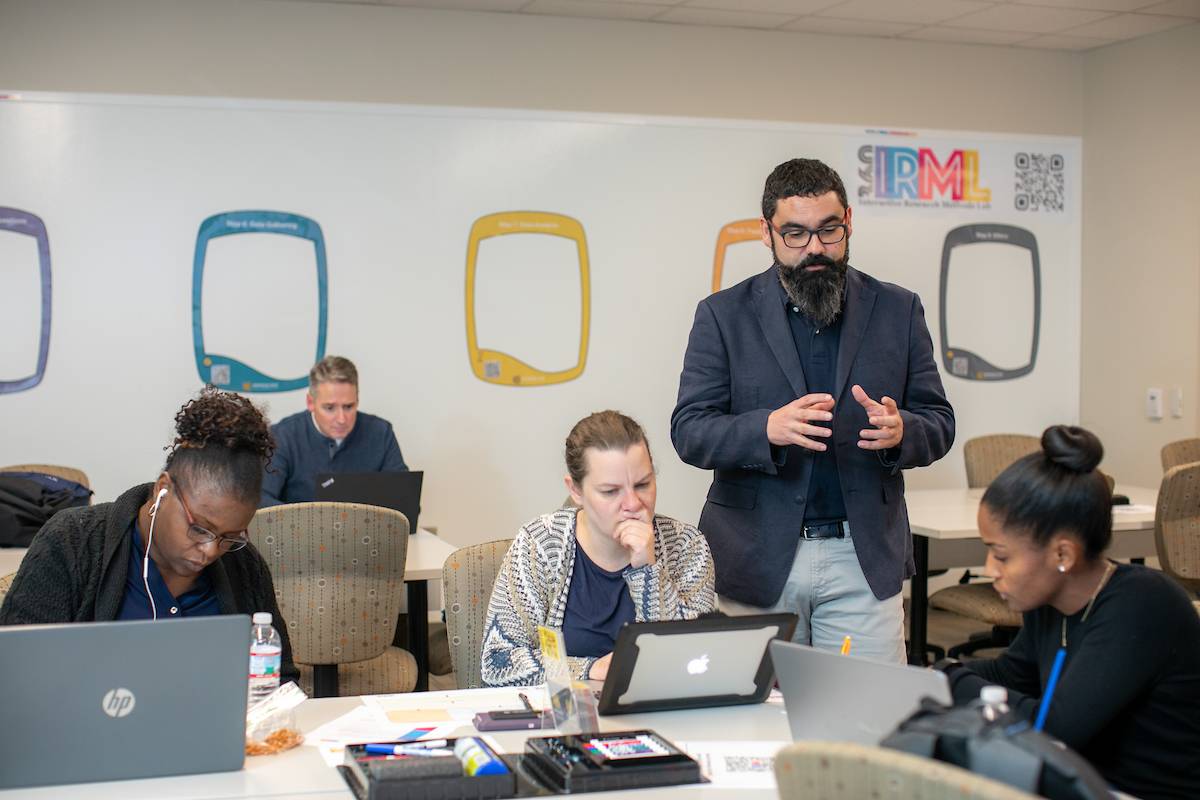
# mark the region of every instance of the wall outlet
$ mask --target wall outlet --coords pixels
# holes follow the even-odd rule
[[[1172,417],[1177,419],[1183,418],[1183,391],[1181,387],[1176,387],[1171,390],[1170,399],[1170,412]]]
[[[1146,390],[1145,413],[1147,418],[1154,420],[1163,419],[1163,390],[1160,388],[1149,388]]]

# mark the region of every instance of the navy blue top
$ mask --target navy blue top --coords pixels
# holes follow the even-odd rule
[[[781,300],[785,305],[785,312],[800,361],[808,392],[836,395],[834,388],[836,364],[841,328],[841,315],[829,326],[818,329],[808,317],[798,310],[787,296],[779,282],[775,281]],[[813,468],[803,522],[810,525],[846,520],[847,516],[842,492],[833,440],[829,437],[821,440],[829,446],[824,452],[804,450],[805,455],[813,459]],[[831,423],[812,421],[813,426],[830,427]],[[841,402],[855,402],[848,392]],[[834,415],[839,412],[835,406]]]
[[[264,473],[260,507],[289,503],[307,502],[315,500],[315,475],[323,473],[392,472],[407,471],[392,425],[382,418],[361,412],[357,414],[355,426],[339,447],[335,440],[322,434],[317,428],[309,411],[305,410],[282,419],[271,428],[277,448]]]
[[[624,624],[634,622],[636,617],[633,601],[621,571],[609,572],[596,565],[576,541],[576,557],[567,600],[562,628],[566,650],[569,656],[588,657],[601,657],[613,651],[617,634]]]
[[[219,601],[206,574],[202,572],[193,587],[177,598],[171,594],[154,561],[151,557],[148,564],[147,582],[154,599],[158,619],[220,615]],[[154,618],[142,575],[143,556],[145,548],[136,517],[130,528],[133,544],[130,551],[125,590],[116,616],[116,620],[148,620]]]

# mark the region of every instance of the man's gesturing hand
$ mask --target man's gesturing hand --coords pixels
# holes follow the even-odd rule
[[[873,450],[884,450],[898,446],[903,439],[903,421],[895,401],[888,396],[884,396],[881,403],[871,399],[857,383],[852,388],[853,397],[866,410],[869,424],[876,427],[860,430],[859,448]]]
[[[830,422],[833,418],[832,411],[834,404],[833,396],[827,394],[808,394],[772,412],[769,416],[767,426],[768,439],[771,444],[781,446],[794,444],[815,451],[825,451],[828,446],[821,440],[828,437],[833,433],[829,427],[813,424],[813,422]]]

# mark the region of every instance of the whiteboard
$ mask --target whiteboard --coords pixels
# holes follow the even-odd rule
[[[102,500],[157,474],[175,411],[201,384],[193,351],[191,312],[192,261],[199,225],[211,215],[246,208],[300,215],[320,224],[328,265],[328,353],[350,356],[361,370],[361,408],[393,421],[408,464],[426,471],[423,518],[461,544],[513,535],[517,525],[562,501],[562,443],[573,422],[595,410],[617,407],[647,428],[659,476],[659,511],[695,522],[710,476],[680,463],[669,442],[669,421],[695,304],[712,290],[715,243],[724,225],[758,217],[763,181],[774,165],[797,155],[824,159],[842,173],[854,207],[851,264],[920,293],[937,353],[939,268],[945,234],[956,226],[991,222],[1018,225],[1036,235],[1042,262],[1041,342],[1035,370],[1015,380],[984,382],[944,377],[959,422],[956,450],[930,469],[909,473],[909,486],[964,486],[961,443],[971,436],[1000,431],[1031,433],[1078,418],[1080,345],[1080,144],[1077,138],[990,134],[505,110],[94,95],[27,94],[0,104],[0,206],[24,209],[45,219],[55,257],[53,344],[43,382],[25,391],[0,395],[3,461],[45,461],[77,465],[90,474]],[[468,236],[475,221],[492,214],[533,210],[577,220],[586,234],[590,299],[585,363],[578,376],[551,385],[498,385],[476,377],[469,361],[465,314]],[[530,238],[524,243],[491,240],[479,255],[492,266],[481,286],[481,333],[560,370],[580,345],[579,280],[568,248]],[[232,354],[295,372],[313,346],[313,275],[288,280],[293,248],[280,245],[231,255],[216,285],[230,302],[205,301],[204,324]],[[1018,200],[1016,170],[1021,152],[1058,156],[1057,207],[1049,208],[1045,192]],[[771,264],[770,251],[752,241],[731,246],[724,287]],[[303,390],[251,394],[275,420],[304,408]],[[968,304],[950,311],[966,320],[994,289],[955,273]],[[971,333],[986,344],[1004,332],[985,328]],[[978,316],[1005,324],[1003,312]],[[1031,182],[1028,156],[1021,181]]]

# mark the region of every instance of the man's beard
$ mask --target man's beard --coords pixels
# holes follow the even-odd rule
[[[849,252],[848,244],[844,256],[836,261],[822,254],[809,254],[797,266],[788,266],[781,263],[776,255],[774,264],[781,284],[790,301],[818,328],[824,328],[836,321],[841,312]],[[822,265],[825,269],[809,272],[804,267]]]

